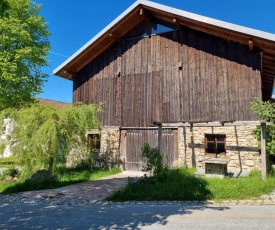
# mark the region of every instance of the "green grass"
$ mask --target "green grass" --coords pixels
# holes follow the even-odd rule
[[[116,201],[139,200],[200,200],[213,199],[217,200],[224,199],[241,199],[258,197],[262,194],[267,194],[271,192],[275,189],[275,177],[268,177],[266,181],[262,181],[260,172],[252,172],[250,176],[245,178],[227,178],[223,179],[213,178],[198,178],[193,175],[194,170],[180,168],[182,169],[175,169],[169,170],[166,176],[162,178],[146,178],[135,183],[130,183],[125,187],[118,190],[109,198],[109,200]]]
[[[0,168],[11,168],[15,166],[19,165],[18,158],[14,157],[9,157],[5,158],[0,158]]]
[[[99,171],[93,171],[86,169],[59,169],[55,174],[56,180],[53,182],[47,182],[40,184],[36,184],[28,185],[24,182],[27,177],[20,177],[18,181],[16,182],[5,182],[5,180],[0,180],[0,193],[8,194],[11,193],[26,191],[46,189],[50,189],[64,186],[68,185],[82,182],[92,180],[111,175],[116,174],[120,172],[120,168],[112,168],[111,170]]]
[[[275,177],[269,176],[266,181],[262,180],[260,171],[253,171],[248,177],[234,178],[226,178],[224,179],[210,178],[206,180],[208,184],[207,187],[211,193],[213,198],[218,200],[221,199],[235,199],[256,198],[263,194],[267,194],[271,192],[275,189]]]

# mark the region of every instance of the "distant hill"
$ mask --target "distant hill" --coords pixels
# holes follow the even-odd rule
[[[62,108],[66,106],[70,105],[70,103],[62,102],[48,99],[36,98],[39,102],[39,103],[50,106],[54,108]]]

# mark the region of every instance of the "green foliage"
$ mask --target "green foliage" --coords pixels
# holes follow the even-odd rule
[[[10,168],[4,171],[2,175],[3,177],[10,176],[13,178],[19,176],[19,172],[20,173],[18,169],[13,167],[11,168]]]
[[[40,6],[31,0],[1,0],[0,3],[0,82],[0,110],[11,107],[16,108],[22,107],[24,105],[33,102],[33,96],[41,92],[43,84],[48,76],[42,73],[41,68],[47,65],[46,57],[47,57],[50,46],[48,39],[49,34],[47,24],[39,14],[40,10]]]
[[[212,197],[210,192],[207,187],[207,181],[201,178],[196,178],[192,173],[194,170],[183,168],[178,169],[170,169],[166,170],[166,177],[146,177],[140,180],[135,183],[128,183],[127,186],[116,191],[109,199],[113,201],[142,200],[203,200],[208,199]]]
[[[266,150],[268,154],[275,155],[275,127],[274,123],[275,115],[275,103],[268,101],[263,102],[261,99],[257,98],[256,97],[255,101],[250,103],[250,105],[251,109],[255,111],[258,116],[262,119],[272,123],[273,124],[267,126],[266,131]],[[260,127],[259,127],[255,129],[253,133],[255,137],[259,140],[260,140],[261,131]],[[260,147],[260,142],[259,145]]]
[[[200,200],[213,199],[217,200],[226,199],[242,199],[257,198],[261,195],[271,193],[275,188],[275,177],[269,176],[268,175],[267,180],[263,181],[261,177],[261,172],[257,171],[251,173],[249,177],[235,178],[226,178],[222,179],[218,178],[198,178],[193,175],[194,169],[178,168],[180,169],[168,169],[166,172],[166,177],[162,178],[148,177],[141,179],[135,183],[128,183],[127,186],[116,191],[109,199],[113,201],[144,200]]]
[[[118,167],[122,162],[120,158],[116,155],[115,155],[111,152],[103,152],[105,153],[101,153],[93,154],[92,161],[92,168],[96,170],[100,170],[102,169],[106,170],[114,167]]]
[[[3,141],[0,141],[0,156],[1,158],[5,149],[6,145]]]
[[[158,148],[153,148],[147,143],[145,143],[141,150],[142,152],[141,156],[145,158],[146,158],[147,162],[146,161],[146,166],[144,166],[142,170],[145,171],[153,172],[153,176],[158,177],[163,175],[163,172],[169,167],[163,165],[163,157]]]
[[[9,2],[8,0],[0,0],[0,18],[7,17],[9,16],[9,11],[10,7]]]
[[[23,168],[24,172],[32,173],[39,169],[44,168],[54,171],[59,166],[64,165],[68,153],[73,149],[79,149],[86,154],[90,154],[87,147],[87,141],[86,132],[93,128],[99,128],[100,124],[96,113],[101,112],[101,108],[93,105],[69,105],[61,109],[56,109],[43,105],[37,104],[29,107],[20,109],[16,111],[11,109],[2,111],[5,115],[9,114],[9,118],[13,119],[16,124],[14,132],[11,140],[13,148],[13,154],[19,158],[20,164]]]
[[[9,168],[11,168],[19,165],[19,161],[18,158],[14,157],[8,157],[4,158],[1,158],[0,161],[0,167]]]
[[[275,177],[271,176],[267,176],[267,180],[263,181],[261,175],[261,171],[252,171],[248,177],[232,178],[223,178],[225,179],[211,178],[207,179],[208,185],[207,187],[213,195],[213,199],[218,199],[216,200],[225,199],[238,199],[257,198],[264,194],[268,194],[275,190]]]
[[[56,180],[48,183],[32,184],[27,184],[23,182],[27,179],[27,175],[20,176],[19,180],[16,182],[13,181],[8,183],[5,182],[0,180],[0,193],[6,193],[6,194],[18,192],[35,190],[44,189],[49,189],[56,188],[68,185],[96,179],[103,177],[109,176],[120,172],[120,168],[113,168],[109,170],[92,171],[87,169],[74,169],[62,168],[58,168],[55,172],[54,176],[55,176]]]

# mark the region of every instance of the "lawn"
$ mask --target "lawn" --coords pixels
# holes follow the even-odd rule
[[[11,168],[19,164],[18,161],[19,160],[15,157],[10,157],[6,158],[0,158],[0,168]]]
[[[216,200],[225,199],[235,199],[256,198],[263,194],[267,194],[271,192],[275,189],[275,177],[269,176],[266,181],[262,181],[261,177],[261,173],[256,171],[251,173],[249,177],[243,178],[227,178],[223,179],[213,178],[198,178],[193,175],[194,170],[192,169],[179,168],[181,169],[171,169],[164,176],[159,178],[147,177],[135,183],[130,183],[125,187],[118,190],[110,197],[109,200],[116,201],[139,200],[201,200],[212,199]]]
[[[27,177],[19,177],[18,181],[12,182],[6,182],[4,177],[0,178],[0,193],[4,193],[5,194],[17,192],[34,190],[49,189],[60,187],[68,185],[82,182],[92,180],[111,175],[119,173],[121,170],[118,168],[113,168],[109,170],[105,170],[93,171],[89,169],[66,169],[62,168],[64,169],[60,169],[54,174],[56,179],[55,181],[48,183],[50,182],[39,184],[35,184],[31,186],[30,185],[26,185],[24,182]]]

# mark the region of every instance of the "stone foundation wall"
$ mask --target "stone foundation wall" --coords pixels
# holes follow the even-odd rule
[[[119,154],[120,133],[120,131],[119,127],[102,127],[101,134],[101,143],[100,152],[102,153],[106,152],[110,152],[114,154]]]
[[[179,127],[179,165],[186,165],[190,167],[196,167],[201,172],[205,171],[205,166],[202,160],[205,156],[205,134],[226,134],[226,158],[230,160],[227,166],[227,172],[236,175],[247,175],[251,171],[256,169],[259,170],[261,169],[261,157],[259,149],[257,145],[257,140],[251,135],[256,126],[229,126],[227,127]]]
[[[120,131],[119,127],[102,127],[102,129],[101,130],[95,129],[91,130],[86,134],[100,134],[100,153],[110,152],[111,153],[115,154],[119,154],[120,133]]]
[[[100,134],[100,150],[99,154],[108,153],[113,154],[111,155],[115,158],[113,159],[119,159],[119,151],[120,131],[119,127],[102,127],[102,129],[101,130],[97,129],[93,129],[87,132],[87,139],[89,134]],[[67,158],[66,166],[69,167],[75,167],[79,165],[83,162],[83,160],[87,159],[87,156],[84,151],[83,155],[80,147],[77,149],[73,149],[71,150],[69,155]]]
[[[227,175],[227,166],[223,164],[214,164],[208,163],[206,164],[205,165],[205,173],[206,177],[210,177],[215,176],[213,177],[219,176],[217,177],[223,178],[226,173]]]

